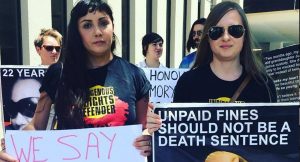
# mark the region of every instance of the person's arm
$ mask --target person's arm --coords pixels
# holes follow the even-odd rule
[[[1,151],[0,154],[0,162],[17,162],[19,161],[15,158],[6,153],[7,152]]]
[[[146,127],[146,121],[147,111],[149,100],[149,96],[147,95],[142,98],[136,103],[136,107],[137,123],[139,123],[143,125],[143,129],[147,128]],[[134,146],[139,150],[140,150],[141,155],[146,156],[152,155],[151,154],[151,136],[149,135],[142,135],[137,138],[136,138],[134,142]]]
[[[5,152],[6,148],[5,147],[5,142],[4,140],[6,139],[2,138],[1,140],[1,144],[0,157],[0,162],[18,162],[18,160]]]
[[[51,108],[52,102],[51,98],[49,96],[46,92],[41,92],[39,100],[36,108],[35,113],[30,123],[26,126],[25,125],[24,130],[45,130],[47,126],[49,116]]]
[[[146,127],[146,121],[147,111],[149,100],[149,96],[147,95],[145,96],[139,100],[136,104],[136,111],[137,119],[137,123],[142,124],[144,130]]]
[[[146,127],[148,130],[149,134],[151,134],[159,129],[160,129],[161,125],[162,124],[161,119],[159,115],[154,113],[153,110],[153,104],[149,103],[148,107],[147,118],[147,122]]]

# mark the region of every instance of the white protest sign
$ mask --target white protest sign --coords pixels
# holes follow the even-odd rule
[[[151,88],[149,96],[150,96],[150,102],[157,103],[169,103],[173,102],[173,97],[174,89],[178,80],[183,73],[189,70],[190,69],[181,69],[161,68],[143,68],[144,71],[148,80],[149,80],[151,84]]]
[[[142,129],[141,125],[134,125],[130,126],[124,126],[100,128],[78,129],[68,130],[46,131],[17,131],[15,130],[7,131],[5,136],[7,152],[18,159],[21,162],[60,162],[64,161],[85,162],[93,162],[97,161],[106,162],[144,162],[144,157],[140,155],[139,151],[133,146],[134,139],[142,134]]]

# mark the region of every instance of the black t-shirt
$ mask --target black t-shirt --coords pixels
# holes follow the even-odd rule
[[[143,70],[117,56],[114,56],[113,60],[106,65],[102,67],[87,70],[87,77],[88,87],[90,91],[89,101],[84,105],[83,110],[84,120],[86,125],[93,125],[93,127],[106,126],[115,126],[132,124],[136,124],[136,102],[148,94],[151,86],[144,73]],[[60,78],[60,73],[62,67],[60,63],[58,63],[50,66],[43,81],[40,92],[45,91],[50,97],[54,101]]]
[[[219,78],[213,73],[209,65],[204,65],[195,69],[185,72],[179,79],[175,88],[174,93],[174,102],[187,102],[210,103],[225,103],[230,101],[230,99],[243,81],[245,79],[246,75],[245,71],[243,71],[242,75],[237,79],[233,81],[226,81]],[[277,99],[275,86],[271,78],[268,77],[267,83],[262,82],[258,82],[252,78],[240,95],[235,102],[247,103],[266,102],[277,102]]]

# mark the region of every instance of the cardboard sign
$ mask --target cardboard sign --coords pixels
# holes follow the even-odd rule
[[[85,129],[50,131],[26,131],[8,130],[5,135],[6,145],[6,149],[9,154],[17,158],[21,162],[61,162],[65,161],[84,162],[93,162],[97,161],[106,162],[144,162],[144,158],[133,145],[134,139],[142,134],[142,129],[141,125],[133,125],[131,126],[121,126],[115,127],[95,128]]]
[[[155,113],[159,114],[163,122],[161,128],[153,134],[153,147],[154,151],[153,158],[155,162],[179,162],[183,161],[196,162],[200,161],[205,162],[206,157],[215,155],[220,151],[233,153],[249,161],[262,162],[270,161],[275,162],[299,162],[298,141],[298,119],[299,103],[254,104],[197,104],[158,104],[155,109]]]
[[[173,102],[173,99],[174,89],[178,80],[183,73],[189,70],[190,69],[180,69],[160,68],[143,68],[144,71],[148,80],[149,80],[151,84],[151,88],[149,96],[150,96],[150,102],[157,103],[169,103]]]

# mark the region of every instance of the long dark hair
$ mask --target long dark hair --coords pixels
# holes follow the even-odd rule
[[[101,0],[80,0],[71,11],[71,15],[67,34],[66,47],[63,52],[63,68],[61,81],[60,85],[58,89],[58,94],[55,104],[55,110],[57,115],[58,121],[58,129],[67,129],[80,128],[84,127],[83,120],[82,107],[86,102],[89,96],[89,90],[87,84],[86,76],[87,66],[87,51],[84,46],[78,29],[78,20],[82,17],[89,13],[98,11],[101,12],[105,12],[110,18],[112,22],[114,21],[112,13],[110,6]],[[114,51],[115,47],[115,40],[114,38],[111,47],[111,51]]]
[[[191,48],[194,49],[195,49],[197,45],[193,39],[193,29],[195,25],[199,24],[204,25],[206,20],[205,18],[201,18],[199,19],[198,19],[193,23],[189,33],[189,35],[187,43],[187,51],[190,52]]]
[[[240,61],[241,65],[245,68],[246,73],[251,75],[255,79],[259,82],[265,82],[267,79],[267,75],[261,60],[258,55],[253,52],[254,43],[251,34],[248,22],[245,13],[241,7],[237,3],[229,1],[225,1],[218,4],[213,8],[208,17],[204,27],[203,35],[200,42],[197,52],[197,56],[194,64],[192,69],[196,68],[201,65],[208,64],[213,60],[213,54],[209,44],[208,31],[211,26],[215,26],[220,20],[224,15],[230,11],[235,10],[238,12],[241,17],[243,25],[245,29],[243,47],[240,53]]]

